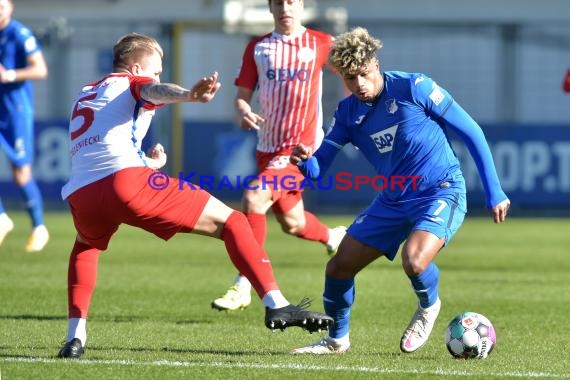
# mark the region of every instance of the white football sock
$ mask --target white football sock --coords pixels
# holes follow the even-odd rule
[[[252,287],[251,283],[250,282],[245,276],[239,275],[238,275],[235,280],[235,285],[236,285],[242,290],[247,291],[251,291]]]
[[[265,306],[271,309],[275,309],[285,307],[289,305],[290,303],[283,295],[280,290],[273,290],[268,292],[263,296],[262,301]]]
[[[332,338],[329,334],[329,339],[333,340],[336,343],[342,346],[346,346],[346,345],[350,344],[349,336],[348,332],[346,335],[340,338]]]
[[[86,319],[82,318],[70,318],[68,322],[68,334],[66,340],[68,342],[75,338],[81,339],[82,346],[85,346],[87,337],[86,328]]]

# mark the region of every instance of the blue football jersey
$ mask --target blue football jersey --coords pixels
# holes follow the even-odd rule
[[[23,68],[27,66],[27,58],[41,49],[31,30],[17,20],[11,20],[7,27],[0,31],[0,62],[7,70]],[[32,85],[30,81],[20,81],[22,82],[9,83],[0,85],[0,111],[9,113],[16,108],[19,111],[26,110],[33,111],[33,102]]]
[[[446,132],[448,127],[456,132],[466,145],[477,166],[485,192],[487,208],[492,208],[508,198],[501,187],[491,153],[482,129],[445,89],[441,88],[430,78],[422,74],[390,71],[384,73],[384,87],[378,97],[372,102],[364,102],[352,95],[340,102],[328,133],[322,145],[313,156],[317,163],[308,161],[299,166],[304,174],[312,178],[327,170],[335,156],[345,144],[351,143],[359,149],[374,167],[379,176],[385,177],[388,185],[379,196],[388,200],[399,201],[426,196],[440,188],[451,186],[465,187],[459,162],[451,147]],[[405,186],[401,186],[401,177],[406,179]]]
[[[395,200],[418,197],[421,193],[438,186],[443,182],[461,178],[460,164],[449,143],[441,118],[453,101],[451,95],[428,77],[422,74],[390,71],[384,73],[384,88],[379,97],[372,102],[364,102],[352,95],[340,102],[329,133],[324,142],[340,147],[350,142],[359,149],[373,166],[378,174],[387,178],[389,184],[382,192],[384,197]],[[390,181],[402,177],[406,178],[405,186],[390,186]]]

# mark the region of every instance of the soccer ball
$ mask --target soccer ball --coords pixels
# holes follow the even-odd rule
[[[473,358],[484,359],[491,353],[496,343],[496,334],[493,326],[489,319],[479,313],[471,312],[463,312],[455,317],[449,324],[446,330],[445,337],[446,346],[451,355],[456,358],[471,359]]]

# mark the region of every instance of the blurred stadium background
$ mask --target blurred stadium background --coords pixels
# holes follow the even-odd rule
[[[490,142],[504,187],[512,199],[514,215],[570,215],[570,96],[561,91],[563,77],[570,64],[570,0],[398,0],[305,0],[306,25],[336,34],[355,26],[364,26],[385,42],[381,53],[382,69],[424,72],[450,91],[482,126]],[[159,111],[146,145],[159,141],[165,145],[169,154],[168,172],[175,177],[180,173],[232,178],[254,173],[255,136],[238,130],[233,124],[234,77],[239,69],[242,52],[249,38],[270,31],[273,23],[265,0],[170,0],[162,2],[146,0],[14,0],[16,7],[14,17],[29,25],[41,41],[50,71],[47,81],[36,82],[37,153],[35,169],[48,209],[66,209],[58,194],[69,173],[67,138],[67,119],[75,93],[85,84],[111,71],[112,46],[119,37],[130,32],[149,34],[157,38],[165,49],[165,72],[161,80],[190,85],[198,78],[215,70],[220,73],[222,89],[212,104],[170,106]],[[374,191],[370,186],[356,191],[307,191],[307,207],[320,212],[355,212],[370,201]],[[470,212],[484,212],[484,200],[476,170],[464,146],[457,141],[454,146],[462,161],[469,190]],[[352,147],[345,147],[330,172],[349,171],[355,174],[371,174],[366,163]],[[0,194],[8,208],[21,202],[5,157],[0,153]],[[326,72],[324,101],[325,121],[329,119],[343,93],[340,79]],[[211,191],[226,201],[239,201],[242,191],[225,188]]]

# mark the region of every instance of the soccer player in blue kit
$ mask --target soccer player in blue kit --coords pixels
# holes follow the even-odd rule
[[[0,146],[4,151],[11,163],[14,178],[25,200],[32,223],[32,230],[26,245],[26,250],[30,252],[41,251],[48,242],[49,236],[43,220],[43,204],[40,191],[32,175],[32,164],[34,152],[34,113],[32,87],[31,80],[46,79],[48,70],[40,47],[31,31],[19,21],[12,19],[14,5],[12,0],[0,0]],[[14,228],[13,222],[6,213],[0,200],[0,245],[8,233]]]
[[[328,169],[335,156],[345,144],[350,143],[357,147],[387,183],[368,207],[355,218],[340,246],[336,255],[330,259],[326,267],[325,286],[323,297],[325,312],[336,320],[326,337],[313,344],[291,350],[296,354],[338,354],[346,352],[350,347],[349,332],[350,312],[355,296],[355,277],[358,272],[382,255],[393,261],[401,243],[405,242],[401,251],[403,268],[420,303],[401,339],[400,348],[405,353],[414,352],[426,343],[442,306],[438,293],[439,269],[433,261],[438,253],[450,240],[462,223],[466,212],[466,189],[459,163],[448,141],[446,130],[454,130],[465,143],[475,161],[484,186],[487,207],[491,210],[495,223],[504,222],[511,203],[501,188],[489,148],[481,128],[452,97],[449,93],[424,74],[393,71],[381,72],[376,52],[383,44],[370,35],[366,29],[356,28],[337,37],[329,57],[330,63],[341,75],[351,94],[339,103],[329,132],[320,148],[313,153],[310,147],[298,144],[290,158],[308,178],[316,179]]]

